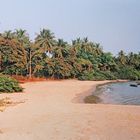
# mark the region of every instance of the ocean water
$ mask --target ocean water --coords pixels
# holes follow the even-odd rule
[[[99,85],[94,93],[94,95],[98,96],[101,100],[100,103],[107,104],[114,104],[131,105],[140,105],[140,85],[137,87],[131,87],[130,84],[137,84],[134,82],[127,82],[123,83],[113,83],[100,86]]]

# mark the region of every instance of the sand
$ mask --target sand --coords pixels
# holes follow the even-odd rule
[[[25,88],[24,93],[6,94],[0,95],[0,99],[6,97],[10,97],[11,100],[15,102],[23,102],[15,106],[8,107],[4,112],[0,112],[0,140],[140,140],[140,106],[132,106],[114,105],[92,104],[86,104],[82,103],[82,99],[92,91],[94,90],[97,84],[107,83],[107,81],[100,82],[90,81],[83,81],[70,80],[66,81],[53,81],[30,83],[28,83],[21,85]]]

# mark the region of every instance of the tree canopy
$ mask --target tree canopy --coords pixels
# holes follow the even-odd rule
[[[41,77],[59,79],[77,78],[81,80],[94,80],[117,79],[129,79],[136,80],[140,79],[140,53],[135,53],[131,52],[127,55],[122,49],[117,56],[113,56],[110,52],[104,52],[101,45],[92,41],[89,41],[87,37],[82,39],[78,38],[74,40],[70,43],[67,42],[62,39],[56,39],[54,33],[47,29],[42,29],[36,36],[34,41],[31,41],[28,34],[25,30],[20,29],[13,31],[6,31],[0,34],[0,73],[4,74],[13,75],[20,75],[30,77]]]

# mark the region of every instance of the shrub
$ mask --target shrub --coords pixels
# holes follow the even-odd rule
[[[122,67],[117,71],[116,75],[118,78],[123,79],[137,80],[140,80],[140,71],[138,71],[134,69],[131,67]]]
[[[78,77],[79,80],[92,80],[96,81],[105,80],[116,80],[117,78],[112,72],[108,71],[103,71],[105,72],[101,71],[89,72],[86,72],[86,71],[82,73],[81,76]]]
[[[78,75],[78,79],[81,80],[93,80],[94,78],[94,73],[92,72],[84,71],[79,77]]]
[[[109,71],[96,71],[94,74],[94,80],[115,80],[118,78],[114,75],[115,74]]]
[[[105,72],[101,72],[106,78],[106,80],[116,80],[118,78],[114,75],[115,74],[109,71],[103,71]]]
[[[17,80],[14,79],[8,76],[0,75],[0,93],[6,93],[19,92],[23,91],[23,90],[22,86],[21,88]]]
[[[100,72],[95,71],[97,72],[94,73],[94,77],[93,80],[97,81],[106,80],[106,78],[104,74]]]

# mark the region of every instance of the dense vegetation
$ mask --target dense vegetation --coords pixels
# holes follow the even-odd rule
[[[10,77],[6,76],[0,75],[0,93],[4,93],[2,92],[8,93],[17,92],[21,92],[23,90],[22,87],[19,86],[18,82],[14,79]]]
[[[131,53],[126,55],[123,51],[119,51],[118,56],[114,56],[110,53],[104,52],[100,44],[89,41],[88,38],[80,39],[79,37],[70,44],[62,39],[56,39],[53,33],[49,30],[45,29],[41,30],[39,34],[37,34],[35,40],[31,41],[26,31],[21,29],[13,31],[7,31],[0,34],[0,73],[10,75],[20,75],[25,76],[30,78],[33,77],[42,77],[58,79],[77,78],[81,80],[93,80],[116,79],[130,79],[135,80],[140,79],[140,53],[136,54],[131,52]]]

